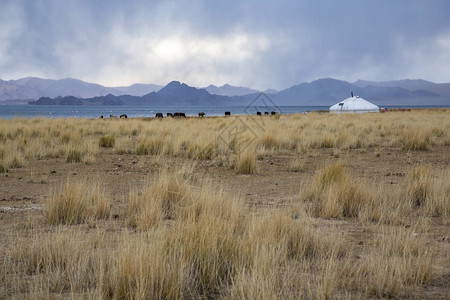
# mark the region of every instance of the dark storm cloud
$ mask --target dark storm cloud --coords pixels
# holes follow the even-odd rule
[[[220,84],[227,83],[262,88],[270,87],[281,88],[322,77],[335,77],[350,81],[358,79],[381,80],[408,78],[422,78],[439,82],[450,81],[450,22],[450,2],[446,1],[192,1],[0,1],[0,78],[7,79],[33,75],[52,78],[71,77],[113,85],[137,82],[151,82],[163,84],[175,79],[194,85]]]

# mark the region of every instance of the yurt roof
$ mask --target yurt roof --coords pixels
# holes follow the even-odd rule
[[[330,111],[379,111],[379,107],[362,98],[358,96],[352,96],[330,107]]]

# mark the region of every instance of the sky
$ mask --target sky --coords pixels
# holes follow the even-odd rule
[[[31,76],[55,79],[71,77],[108,86],[118,86],[136,83],[152,83],[164,85],[173,80],[181,81],[193,86],[222,85],[226,83],[260,89],[283,89],[299,83],[330,77],[352,82],[359,79],[377,81],[419,78],[436,82],[450,82],[450,0],[406,0],[386,1],[382,0],[298,1],[279,0],[267,1],[179,1],[101,0],[97,1],[45,0],[0,0],[0,79],[7,80]]]

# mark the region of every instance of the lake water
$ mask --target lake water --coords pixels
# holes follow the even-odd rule
[[[264,111],[276,111],[282,114],[301,113],[316,110],[321,110],[328,109],[328,106],[292,106],[270,107],[259,107],[255,106],[247,107],[240,106],[218,107],[205,107],[179,106],[175,107],[165,106],[154,107],[150,106],[58,106],[52,105],[48,106],[40,105],[0,105],[0,119],[25,118],[41,117],[50,118],[98,118],[101,114],[106,118],[112,114],[118,116],[125,113],[128,117],[154,117],[156,113],[161,112],[165,117],[167,112],[183,112],[188,116],[197,116],[199,112],[205,112],[206,116],[223,116],[225,111],[230,111],[232,115],[241,114],[255,114],[258,110],[264,113]]]
[[[154,117],[157,112],[162,112],[165,117],[167,112],[183,112],[188,116],[197,116],[199,112],[205,112],[207,116],[223,116],[225,111],[230,111],[232,115],[256,114],[256,110],[264,113],[264,111],[276,111],[281,114],[304,113],[311,111],[328,110],[329,106],[282,106],[278,107],[270,106],[247,106],[209,107],[205,106],[201,107],[185,106],[187,107],[179,106],[175,107],[167,106],[160,106],[156,107],[148,106],[58,106],[52,105],[48,106],[40,105],[0,105],[0,119],[25,118],[43,117],[46,118],[98,118],[101,114],[106,118],[112,114],[118,116],[125,113],[128,117]],[[388,106],[391,108],[425,108],[425,106]]]

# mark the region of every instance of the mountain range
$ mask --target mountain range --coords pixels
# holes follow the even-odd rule
[[[37,99],[41,97],[45,97],[72,96],[82,98],[86,98],[105,95],[109,94],[120,95],[128,94],[136,96],[142,96],[151,92],[160,90],[162,86],[154,84],[134,84],[130,86],[106,87],[99,84],[85,82],[77,79],[69,78],[59,80],[45,79],[33,77],[20,78],[22,79],[8,81],[0,80],[0,101],[20,99]]]
[[[422,80],[407,80],[380,82],[358,81],[354,83],[330,78],[326,78],[313,81],[309,83],[302,83],[276,93],[271,97],[280,105],[293,105],[290,103],[301,103],[299,105],[332,105],[350,96],[350,92],[378,105],[450,105],[450,83],[443,83],[439,84]],[[306,103],[315,103],[313,104],[304,104]]]
[[[234,86],[227,84],[221,86],[209,85],[208,87],[204,88],[211,94],[221,95],[226,96],[241,96],[251,94],[260,93],[261,91],[245,87],[239,86]],[[263,91],[263,92],[267,94],[274,94],[278,92],[274,89],[267,89]]]
[[[235,105],[244,106],[261,96],[259,91],[244,87],[237,87],[226,84],[220,87],[212,85],[205,88],[196,88],[177,81],[172,81],[164,87],[148,84],[139,84],[123,87],[105,87],[101,85],[89,83],[74,79],[52,80],[36,78],[24,78],[18,80],[0,81],[0,99],[31,99],[30,104],[63,105],[161,105],[168,106],[172,105],[219,106]],[[350,91],[376,104],[385,106],[394,105],[450,105],[450,83],[435,83],[423,80],[403,80],[378,82],[359,80],[352,83],[331,78],[326,78],[308,82],[302,83],[280,91],[266,90],[264,96],[270,105],[291,105],[320,106],[331,105],[350,96]],[[3,103],[20,103],[16,101],[9,101]]]
[[[72,96],[59,96],[55,98],[46,97],[42,97],[35,101],[28,102],[31,104],[42,105],[127,105],[131,106],[150,105],[163,106],[172,105],[193,106],[216,105],[226,106],[230,103],[229,99],[233,98],[233,97],[210,94],[204,89],[200,89],[186,85],[177,81],[173,81],[156,92],[152,92],[142,96],[123,95],[117,96],[110,94],[104,96],[100,96],[88,98],[80,98]]]

